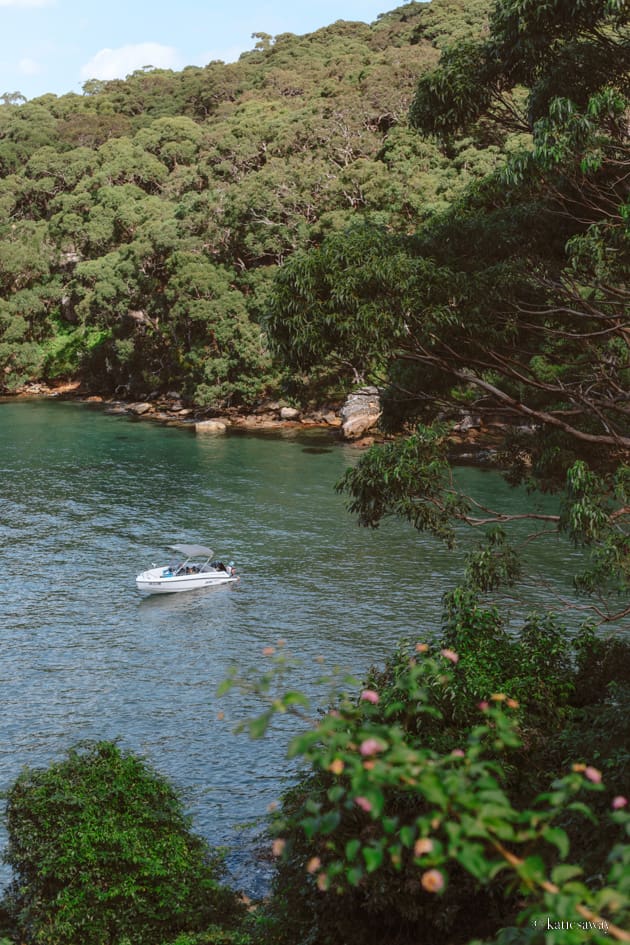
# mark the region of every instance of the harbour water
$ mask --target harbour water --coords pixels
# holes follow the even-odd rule
[[[309,688],[324,665],[342,667],[360,676],[371,663],[381,663],[402,638],[421,639],[439,627],[442,595],[459,580],[466,547],[451,553],[435,541],[393,522],[371,532],[357,527],[333,486],[348,465],[356,461],[357,452],[320,437],[196,437],[187,431],[138,422],[83,405],[42,401],[0,403],[0,627],[0,790],[6,790],[23,766],[45,766],[84,739],[118,739],[122,747],[141,754],[183,793],[195,830],[214,844],[227,845],[234,883],[254,895],[264,887],[267,869],[252,840],[257,825],[292,777],[285,756],[290,720],[257,742],[233,733],[233,723],[257,712],[255,701],[236,692],[218,700],[216,690],[234,662],[253,671],[264,665],[263,649],[281,639],[300,663],[291,686]],[[222,559],[236,561],[240,583],[188,594],[143,598],[135,591],[135,573],[170,559],[165,546],[173,541],[209,544]],[[565,546],[550,546],[538,563],[549,583],[530,593],[548,602],[550,586],[567,595],[574,563]],[[468,468],[460,473],[477,495],[516,509],[530,499],[507,488],[497,474]]]

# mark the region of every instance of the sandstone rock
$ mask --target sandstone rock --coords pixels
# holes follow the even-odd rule
[[[296,420],[300,417],[300,412],[297,408],[289,407],[285,406],[280,409],[280,418],[287,421]]]
[[[376,387],[364,387],[350,394],[340,412],[342,424],[342,432],[345,439],[356,439],[361,437],[376,425],[381,414],[381,408],[379,392]]]
[[[322,418],[323,422],[324,422],[330,426],[336,427],[340,427],[342,425],[342,421],[341,417],[337,415],[334,411],[329,411],[324,414]]]
[[[240,429],[255,431],[277,430],[279,426],[278,421],[273,417],[268,416],[264,417],[252,415],[250,415],[238,419],[238,425]]]
[[[228,424],[222,421],[216,420],[207,420],[203,421],[195,422],[195,433],[199,435],[221,435],[226,433],[228,428]]]
[[[360,439],[353,440],[350,445],[354,449],[366,449],[372,446],[375,442],[375,438],[370,436],[365,437],[361,437]]]
[[[153,409],[153,405],[147,402],[143,402],[141,403],[135,403],[129,405],[128,410],[132,413],[139,416],[143,415],[147,413]]]

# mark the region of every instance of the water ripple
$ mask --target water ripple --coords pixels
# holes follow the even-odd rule
[[[219,703],[214,694],[233,661],[259,667],[262,648],[282,636],[305,664],[294,685],[308,687],[319,669],[318,656],[358,673],[385,657],[401,637],[420,635],[438,624],[442,594],[458,577],[463,559],[398,526],[362,531],[350,520],[332,486],[356,454],[339,448],[305,453],[302,444],[290,440],[240,437],[200,440],[186,432],[131,422],[76,405],[41,403],[0,404],[0,435],[5,446],[1,481],[0,564],[4,592],[0,598],[0,677],[3,704],[0,725],[0,790],[8,788],[24,765],[45,766],[82,739],[119,739],[124,747],[142,754],[184,792],[196,829],[213,843],[229,844],[235,881],[253,893],[263,888],[267,869],[252,858],[251,832],[234,828],[261,818],[292,776],[284,755],[291,724],[283,721],[278,734],[255,743],[233,734],[231,723],[257,710],[252,701],[233,694]],[[166,558],[165,544],[180,541],[210,543],[218,554],[238,561],[241,583],[192,594],[142,599],[135,593],[135,573]],[[227,722],[217,720],[218,709],[226,710]],[[486,486],[497,492],[497,476]]]

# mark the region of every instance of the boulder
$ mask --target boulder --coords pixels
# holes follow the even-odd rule
[[[352,440],[359,438],[376,426],[381,414],[381,407],[379,390],[375,387],[364,387],[353,392],[348,397],[340,412],[342,424],[342,434],[345,439]]]
[[[281,420],[290,421],[298,419],[300,415],[300,411],[296,408],[285,406],[280,409],[280,416]]]
[[[143,402],[141,403],[135,403],[129,405],[128,410],[132,413],[139,416],[143,415],[149,412],[153,409],[153,405],[147,402]]]
[[[228,428],[228,424],[219,420],[204,420],[195,423],[195,433],[199,435],[221,435],[226,433]]]

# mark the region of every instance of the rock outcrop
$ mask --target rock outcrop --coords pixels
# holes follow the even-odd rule
[[[229,425],[223,420],[209,420],[197,421],[195,424],[195,433],[198,435],[221,435],[226,433]]]
[[[364,436],[370,430],[374,428],[377,424],[382,412],[379,391],[377,387],[367,386],[357,390],[350,394],[340,412],[342,423],[342,436],[348,440],[354,440]]]

